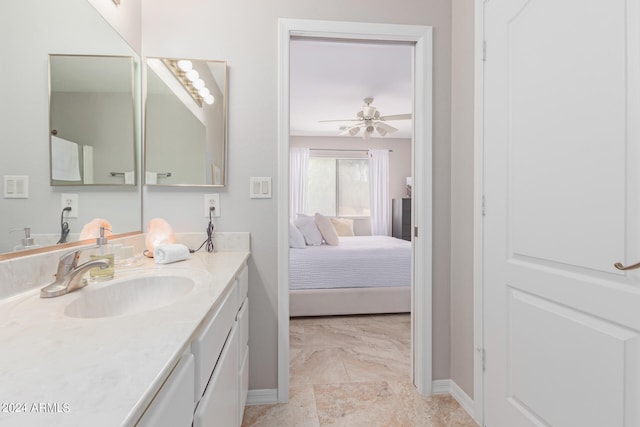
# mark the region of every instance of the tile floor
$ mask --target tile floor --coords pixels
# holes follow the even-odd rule
[[[246,406],[242,427],[256,426],[267,427],[327,427],[331,426],[366,427],[401,426],[414,427],[477,427],[477,425],[452,397],[445,395],[421,397],[410,383],[410,318],[408,314],[343,316],[292,319],[290,325],[290,400],[288,404]]]

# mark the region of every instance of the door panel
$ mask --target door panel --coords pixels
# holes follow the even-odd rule
[[[484,272],[485,420],[487,426],[640,426],[640,283],[640,273],[615,270],[614,262],[632,263],[640,261],[640,183],[640,137],[638,133],[640,86],[640,0],[585,1],[581,0],[487,0],[484,7],[485,52],[483,105],[485,165]]]

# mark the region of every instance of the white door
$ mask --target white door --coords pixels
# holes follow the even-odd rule
[[[492,427],[546,426],[587,427],[640,426],[640,270],[618,271],[613,263],[628,264],[640,261],[640,0],[488,0],[483,4],[486,59],[484,66],[484,120],[485,174],[484,263],[485,426]]]

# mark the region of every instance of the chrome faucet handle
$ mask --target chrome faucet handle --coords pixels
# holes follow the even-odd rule
[[[78,258],[79,260],[81,249],[76,249],[65,253],[59,259],[58,265],[57,267],[56,278],[61,279],[63,278],[78,265]]]
[[[74,249],[63,254],[59,259],[56,275],[55,274],[56,278],[61,279],[68,275],[68,274],[78,266],[78,261],[82,252],[87,249],[94,249],[99,246],[90,246],[92,247]]]

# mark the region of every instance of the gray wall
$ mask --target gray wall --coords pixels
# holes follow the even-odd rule
[[[464,392],[473,398],[473,355],[473,201],[473,168],[474,154],[473,137],[474,113],[473,109],[474,77],[474,0],[452,0],[452,37],[451,162],[451,311],[451,378]]]
[[[277,387],[277,258],[276,254],[277,218],[277,198],[288,196],[275,193],[273,199],[248,199],[249,176],[272,176],[277,189],[277,19],[285,18],[350,21],[429,25],[434,28],[434,130],[434,243],[433,281],[434,285],[434,356],[433,365],[434,379],[450,378],[449,347],[450,301],[449,297],[450,225],[451,4],[449,0],[403,0],[391,7],[387,1],[375,0],[304,2],[289,0],[270,2],[239,0],[186,0],[179,2],[160,2],[142,0],[143,51],[148,56],[185,57],[208,59],[225,59],[229,61],[229,120],[228,185],[221,193],[221,217],[217,219],[216,229],[224,231],[250,231],[252,239],[249,298],[253,301],[250,311],[250,345],[255,356],[250,359],[250,389],[273,389]],[[152,217],[161,216],[171,223],[176,231],[202,231],[207,224],[202,215],[202,190],[166,189],[144,189],[144,227]]]

